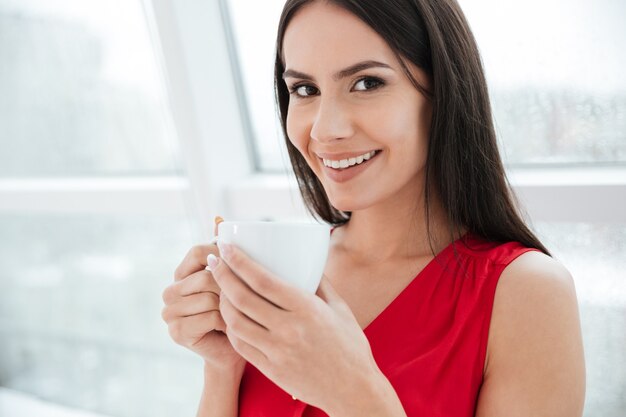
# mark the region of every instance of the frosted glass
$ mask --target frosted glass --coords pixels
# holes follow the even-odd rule
[[[86,216],[2,214],[0,218],[0,351],[0,385],[35,395],[48,401],[116,417],[163,417],[195,415],[202,385],[202,359],[172,342],[161,316],[163,289],[172,282],[174,270],[192,245],[190,225],[185,218],[164,216]]]
[[[284,171],[288,163],[288,158],[274,101],[273,79],[274,63],[274,51],[276,31],[284,0],[249,1],[245,0],[229,0],[229,6],[235,40],[236,51],[240,65],[240,71],[244,87],[244,95],[247,100],[248,113],[250,118],[257,151],[262,170],[271,171]]]
[[[0,156],[0,177],[74,176],[87,175],[172,174],[181,172],[177,156],[178,148],[172,136],[156,63],[140,1],[115,0],[97,1],[0,0]]]
[[[558,259],[569,269],[574,279],[579,302],[587,370],[587,392],[584,417],[623,417],[626,406],[626,359],[625,353],[626,338],[626,224],[544,223],[537,223],[537,230],[544,243],[553,254]]]

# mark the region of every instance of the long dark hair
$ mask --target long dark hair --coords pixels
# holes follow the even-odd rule
[[[508,182],[498,149],[488,93],[481,60],[476,42],[457,0],[325,0],[349,11],[367,24],[384,39],[399,59],[404,71],[415,87],[432,101],[432,119],[425,168],[425,186],[424,195],[428,233],[430,241],[429,196],[433,191],[438,193],[449,222],[452,237],[464,227],[470,232],[492,242],[516,241],[550,255],[548,251],[526,224],[518,211],[519,204]],[[351,213],[338,210],[332,206],[321,183],[287,135],[286,124],[289,100],[289,91],[281,76],[285,70],[282,44],[286,28],[292,18],[301,7],[316,0],[286,0],[280,20],[277,36],[274,81],[276,97],[290,161],[306,206],[312,215],[334,225],[340,225],[349,221]],[[403,59],[407,59],[426,73],[431,79],[431,92],[424,89],[410,73]]]

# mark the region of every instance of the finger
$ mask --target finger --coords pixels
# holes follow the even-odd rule
[[[236,275],[223,260],[217,258],[218,263],[213,269],[213,276],[221,290],[221,298],[226,297],[237,309],[255,322],[267,329],[271,329],[275,327],[284,320],[286,312],[280,307],[274,304],[255,292]]]
[[[273,304],[287,311],[292,311],[296,309],[308,295],[298,288],[276,277],[268,270],[248,256],[248,255],[235,245],[222,245],[221,251],[222,257],[225,262],[232,271],[255,292]],[[236,301],[231,294],[230,299]],[[218,282],[223,291],[222,283]]]
[[[220,314],[216,311],[212,311],[184,318],[179,318],[168,323],[168,331],[173,340],[178,344],[185,345],[190,338],[195,339],[208,333],[214,330],[225,331],[226,326]]]
[[[230,331],[227,326],[226,334],[233,348],[245,359],[261,372],[268,368],[269,362],[268,358],[262,351],[238,337],[237,337],[235,333]]]
[[[216,245],[196,245],[190,249],[181,263],[176,269],[174,273],[175,281],[180,281],[193,273],[206,268],[207,264],[206,259],[209,253],[218,254],[218,251]]]
[[[201,270],[190,275],[186,278],[180,281],[176,281],[168,286],[164,291],[162,296],[163,300],[166,305],[172,304],[180,300],[180,298],[197,293],[210,291],[215,293],[219,296],[221,289],[215,281],[210,271],[206,270]]]
[[[212,292],[204,292],[180,298],[181,300],[171,305],[164,307],[162,311],[162,317],[165,322],[169,321],[179,317],[186,317],[211,311],[219,311],[219,296]]]
[[[201,336],[213,330],[224,331],[226,330],[226,325],[221,314],[217,311],[210,311],[208,312],[181,318],[181,331],[186,335],[193,337]]]
[[[220,300],[220,312],[229,332],[233,332],[238,337],[247,343],[256,347],[262,351],[267,350],[271,342],[269,339],[270,331],[244,314],[234,306],[226,296],[222,296]]]

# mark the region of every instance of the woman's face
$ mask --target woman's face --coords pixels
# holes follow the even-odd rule
[[[323,185],[332,205],[339,210],[348,211],[360,210],[389,199],[415,199],[415,189],[424,187],[423,176],[431,114],[430,104],[415,88],[404,73],[392,50],[376,32],[348,11],[326,2],[315,2],[299,10],[286,29],[283,44],[285,67],[284,81],[291,92],[286,123],[289,139],[303,156]],[[425,74],[413,64],[406,62],[418,82],[428,90],[429,84]],[[373,151],[377,153],[368,160],[360,157]],[[346,164],[358,164],[344,169]]]

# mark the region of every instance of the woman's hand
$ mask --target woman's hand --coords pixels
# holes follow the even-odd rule
[[[317,295],[309,294],[277,278],[235,246],[218,243],[222,257],[211,268],[215,279],[221,288],[220,309],[227,328],[226,334],[237,352],[266,376],[288,393],[309,404],[324,410],[333,409],[339,399],[354,398],[360,382],[382,375],[374,360],[368,340],[348,306],[334,290],[326,278],[322,279]]]
[[[165,306],[162,311],[162,318],[167,323],[170,336],[176,343],[185,347],[201,356],[210,369],[221,372],[242,372],[246,362],[232,347],[225,333],[226,326],[219,309],[221,290],[213,278],[211,272],[204,269],[207,265],[207,254],[219,255],[216,245],[199,245],[193,247],[187,254],[180,265],[176,268],[174,282],[165,289],[162,295]],[[217,234],[217,224],[214,232]]]

